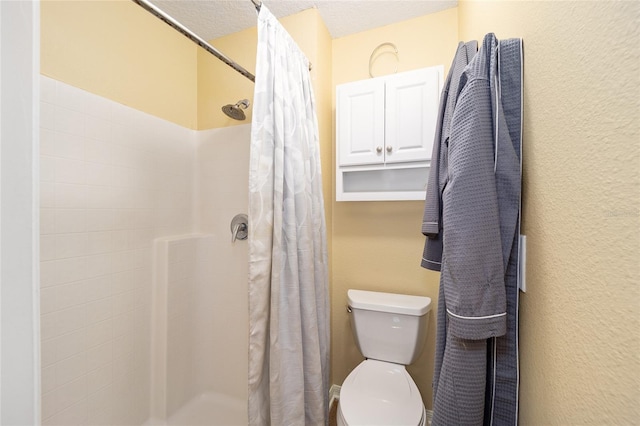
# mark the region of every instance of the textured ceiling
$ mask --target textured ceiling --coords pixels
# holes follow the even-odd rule
[[[318,9],[332,37],[336,38],[416,17],[440,11],[457,5],[457,0],[342,0],[269,0],[264,2],[276,17],[281,18],[314,7]],[[256,26],[256,11],[250,0],[150,0],[158,7],[205,40],[210,40]]]

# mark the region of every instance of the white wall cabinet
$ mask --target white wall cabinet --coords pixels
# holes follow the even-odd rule
[[[443,66],[438,66],[339,85],[336,89],[337,197],[337,201],[411,200],[424,199],[425,191],[438,111],[438,102],[443,80]]]

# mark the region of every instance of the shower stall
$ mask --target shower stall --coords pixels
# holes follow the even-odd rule
[[[40,220],[42,425],[102,424],[107,425],[246,425],[248,392],[248,241],[236,237],[244,230],[232,219],[248,212],[250,125],[235,120],[246,114],[253,84],[224,66],[210,74],[209,55],[183,46],[184,40],[129,2],[43,2],[43,64],[40,79]],[[77,6],[89,22],[106,23],[104,31],[125,12],[132,21],[121,24],[126,43],[118,44],[114,53],[98,36],[89,52],[55,61],[50,58],[73,50],[59,47],[75,44],[86,29],[76,25]],[[182,112],[181,106],[198,106],[186,120],[168,120],[155,113],[156,104],[171,106],[175,99],[162,94],[162,83],[174,82],[172,72],[163,73],[163,80],[154,80],[153,70],[164,71],[169,52],[194,63],[184,67],[188,88],[198,87],[197,97],[180,97],[182,86],[176,85],[176,115]],[[200,90],[200,78],[193,83],[194,70],[217,82],[240,78],[238,93],[210,96],[209,87]],[[199,118],[200,98],[210,102],[202,109],[221,117],[216,126],[191,121]],[[122,94],[138,90],[151,98],[140,106]],[[95,54],[96,69],[85,71],[85,55]],[[144,51],[151,56],[131,65],[130,58]],[[99,96],[94,84],[118,101]],[[127,28],[149,41],[127,37]],[[163,46],[161,51],[148,52],[149,43]],[[162,26],[150,34],[144,24]],[[109,81],[96,85],[96,75]],[[127,75],[116,74],[125,67]],[[74,75],[76,67],[84,72]]]
[[[153,253],[154,285],[152,297],[151,414],[149,424],[172,425],[246,425],[248,328],[247,308],[247,241],[236,237],[243,237],[238,228],[229,226],[238,211],[247,211],[246,200],[249,136],[249,125],[203,132],[197,135],[196,177],[197,230],[202,233],[159,238],[155,240]],[[222,166],[233,158],[234,170]],[[224,190],[214,182],[226,181],[228,185]],[[235,144],[221,143],[231,139]]]
[[[145,424],[246,425],[247,377],[247,240],[232,239],[230,224],[235,215],[247,212],[247,200],[250,124],[196,132],[47,77],[41,76],[41,278],[42,424]]]
[[[48,425],[100,424],[127,425],[247,425],[248,315],[247,287],[248,241],[232,237],[231,222],[239,214],[247,214],[250,124],[199,131],[162,119],[82,89],[46,74],[50,61],[45,61],[40,81],[40,167],[41,373],[42,423]],[[127,7],[130,14],[138,14],[140,9],[129,4],[80,4],[86,14],[96,11],[95,20],[105,11],[121,17],[119,7]],[[44,16],[56,16],[57,22],[73,16],[75,4],[47,3]],[[247,99],[223,108],[232,118],[241,119],[249,103]],[[149,22],[147,15],[137,15],[141,23]],[[223,117],[222,101],[215,111]],[[208,51],[207,42],[197,43]],[[245,229],[235,228],[236,236]]]

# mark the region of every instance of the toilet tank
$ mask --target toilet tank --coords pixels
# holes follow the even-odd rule
[[[427,297],[377,292],[349,289],[348,294],[348,302],[351,313],[350,317],[352,329],[357,344],[360,351],[365,358],[408,365],[415,361],[422,351],[426,339],[428,320],[428,313],[431,308],[431,299]]]

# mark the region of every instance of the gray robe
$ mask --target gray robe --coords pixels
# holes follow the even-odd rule
[[[450,126],[453,113],[459,92],[459,84],[460,78],[466,66],[476,54],[478,44],[476,40],[465,43],[459,43],[441,95],[439,112],[433,149],[423,217],[422,232],[426,237],[422,259],[421,266],[431,270],[440,271],[442,256],[442,192],[447,180],[447,167],[448,159],[447,152],[450,134]],[[437,314],[437,322],[436,349],[434,367],[434,377],[439,378],[445,347],[447,317],[444,294],[444,287],[440,285]],[[438,380],[433,380],[434,396],[437,391]]]
[[[507,332],[502,336],[496,337],[489,342],[489,352],[487,394],[485,409],[485,424],[497,426],[502,425],[516,425],[518,420],[519,363],[518,354],[518,313],[519,303],[518,274],[521,192],[519,186],[514,188],[510,178],[512,172],[502,176],[498,175],[498,195],[501,208],[501,222],[509,226],[513,223],[516,205],[518,206],[516,231],[510,244],[511,250],[507,257],[507,248],[503,246],[503,257],[505,264],[505,287],[507,315]],[[504,118],[504,122],[498,127],[503,131],[507,127],[513,149],[508,145],[498,152],[499,156],[504,152],[503,156],[509,156],[511,165],[518,160],[520,175],[522,170],[521,146],[522,142],[522,39],[507,39],[499,42],[497,81],[500,101],[497,105],[501,110],[499,116]],[[507,238],[511,228],[507,228],[502,238]],[[503,239],[503,244],[508,246],[510,242]]]
[[[433,425],[515,424],[517,420],[517,376],[514,396],[512,391],[503,392],[502,386],[509,385],[512,374],[500,375],[501,367],[512,365],[514,360],[517,373],[517,345],[512,345],[514,325],[507,322],[517,321],[517,283],[513,280],[516,267],[521,178],[520,167],[520,90],[515,91],[515,96],[504,91],[513,89],[512,84],[502,84],[501,73],[512,77],[521,71],[521,57],[511,53],[519,41],[507,41],[503,48],[511,54],[501,59],[498,41],[493,34],[487,34],[481,48],[460,77],[459,92],[451,121],[446,180],[442,194],[442,227],[443,251],[441,273],[441,299],[438,306],[443,306],[446,313],[445,322],[440,318],[438,329],[444,323],[444,336],[438,333],[436,364],[442,352],[442,364],[435,368]],[[514,287],[516,302],[507,301],[507,293],[512,299]],[[503,92],[507,95],[508,107],[503,106]],[[502,413],[499,418],[495,416],[496,407]],[[497,336],[509,336],[504,340],[497,340]]]
[[[459,43],[441,95],[436,131],[434,141],[423,216],[422,227],[422,232],[426,237],[421,266],[434,271],[440,271],[443,245],[442,240],[442,192],[447,179],[447,158],[448,140],[450,136],[450,126],[458,95],[460,78],[466,66],[475,55],[477,50],[477,40],[465,43]]]

